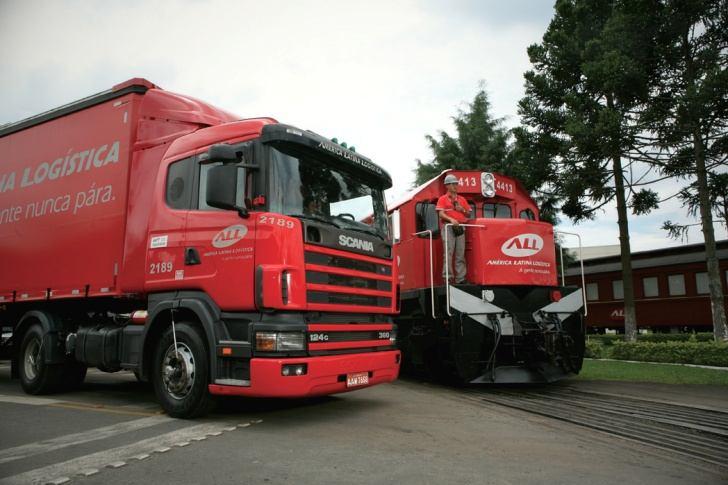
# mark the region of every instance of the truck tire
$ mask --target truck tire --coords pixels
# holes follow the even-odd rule
[[[56,365],[46,364],[43,355],[43,328],[38,324],[34,324],[28,330],[23,337],[20,349],[19,374],[22,388],[26,393],[34,395],[46,394],[56,391],[63,380],[63,365]]]
[[[213,400],[208,390],[209,358],[203,335],[200,329],[193,324],[186,322],[175,323],[177,346],[177,352],[175,352],[173,335],[171,326],[164,332],[157,344],[152,365],[152,379],[154,390],[163,409],[172,417],[187,419],[202,416],[211,410]]]

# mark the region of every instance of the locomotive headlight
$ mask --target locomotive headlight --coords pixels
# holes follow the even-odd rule
[[[481,191],[483,196],[488,198],[494,196],[496,191],[495,184],[495,178],[493,174],[485,172],[481,174]]]

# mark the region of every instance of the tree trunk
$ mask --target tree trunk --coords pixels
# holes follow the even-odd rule
[[[716,252],[716,247],[707,179],[703,141],[698,131],[694,128],[693,135],[693,147],[696,165],[696,172],[702,231],[704,236],[709,285],[714,336],[715,341],[728,341],[728,332],[719,264]]]
[[[624,174],[619,153],[613,153],[612,158],[612,166],[616,192],[621,262],[622,270],[624,313],[624,329],[626,341],[637,341],[637,325],[634,298],[634,289],[631,259],[631,252],[627,214],[627,207],[625,193]],[[612,95],[606,95],[607,107],[614,110],[614,100]]]
[[[728,342],[728,326],[726,322],[726,317],[719,265],[716,253],[716,248],[707,176],[704,145],[700,130],[700,119],[699,110],[693,103],[689,103],[688,108],[691,112],[693,151],[695,158],[695,164],[702,229],[704,237],[714,335],[716,341],[724,340]],[[690,29],[683,31],[682,46],[686,69],[686,81],[689,99],[694,99],[696,90],[696,78],[693,54],[690,43]]]
[[[622,165],[620,156],[616,155],[612,157],[613,170],[613,174],[615,182],[617,207],[622,271],[624,306],[624,324],[625,340],[630,341],[636,341],[637,329],[636,316],[634,298],[634,290],[631,260],[631,253],[624,182]]]

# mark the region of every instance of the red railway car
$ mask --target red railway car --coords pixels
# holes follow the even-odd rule
[[[678,331],[687,329],[695,331],[712,331],[712,320],[706,264],[705,245],[701,243],[632,253],[632,258],[636,313],[638,328],[649,329],[656,331]],[[585,291],[588,307],[587,326],[591,331],[600,332],[610,329],[622,332],[624,328],[624,311],[622,278],[620,255],[588,259],[584,261]],[[724,294],[728,285],[728,241],[719,241],[717,247]],[[578,264],[567,269],[567,282],[581,286],[581,271]]]

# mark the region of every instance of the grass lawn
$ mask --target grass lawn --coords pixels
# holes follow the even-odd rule
[[[577,378],[587,380],[606,380],[652,382],[671,384],[703,384],[728,386],[728,371],[716,370],[672,365],[656,364],[585,360],[581,371]]]

